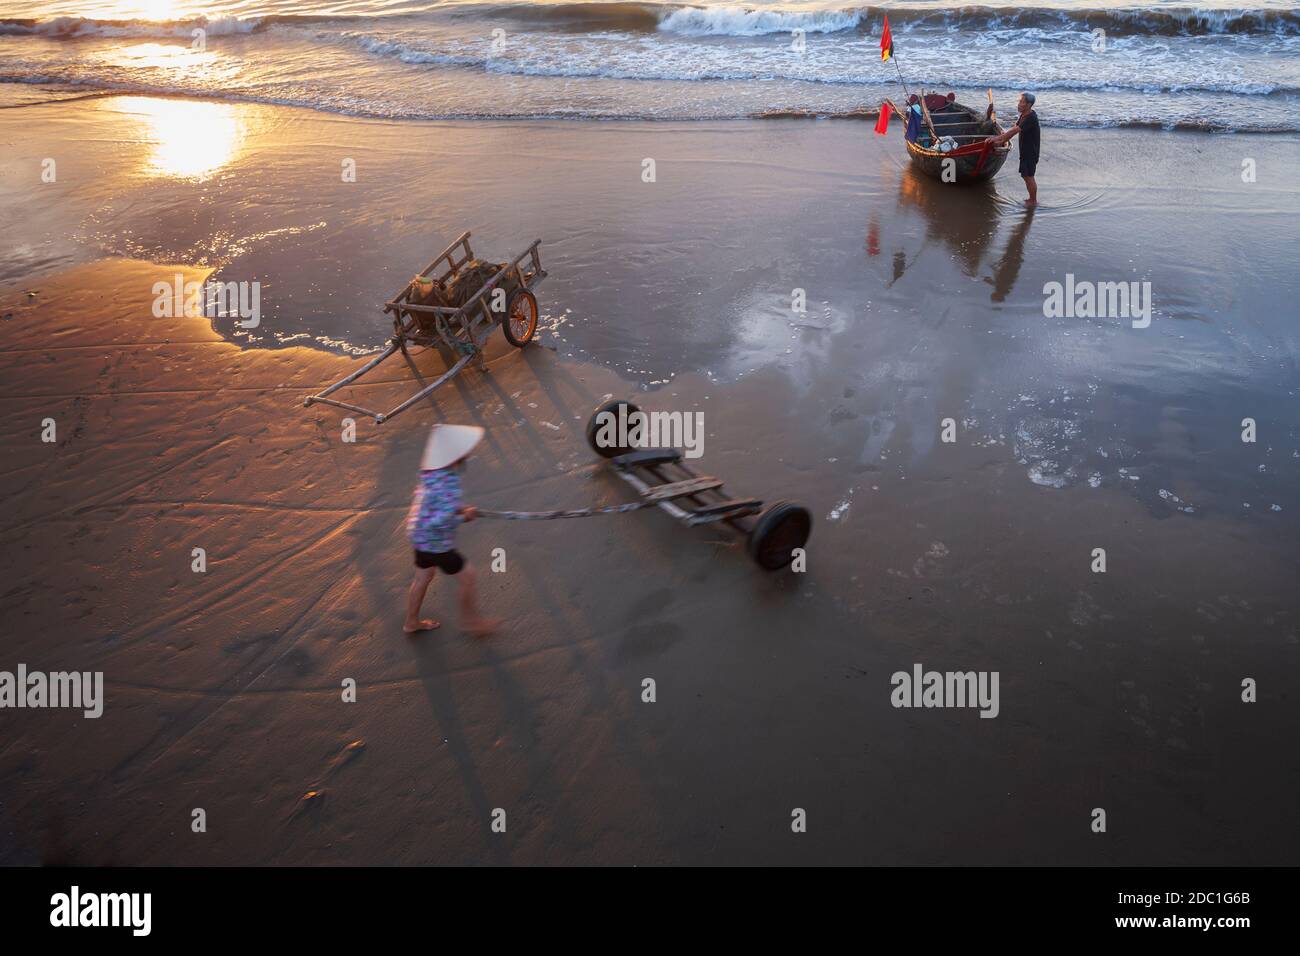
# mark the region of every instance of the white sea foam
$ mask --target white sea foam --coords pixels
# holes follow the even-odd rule
[[[0,35],[15,36],[30,35],[53,38],[107,37],[112,38],[178,38],[191,39],[194,29],[201,28],[210,36],[227,36],[253,33],[261,27],[262,21],[258,18],[219,17],[213,18],[200,17],[186,21],[157,22],[145,20],[107,21],[74,16],[63,16],[30,24],[11,22],[0,23]]]
[[[798,28],[807,33],[827,34],[855,28],[862,21],[863,11],[857,10],[796,12],[762,10],[738,6],[703,7],[688,7],[674,10],[660,19],[659,30],[690,36],[718,36],[751,37],[779,33],[789,34]]]

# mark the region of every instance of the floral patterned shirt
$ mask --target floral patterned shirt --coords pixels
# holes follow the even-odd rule
[[[461,506],[461,482],[459,472],[454,467],[421,471],[407,518],[407,533],[416,550],[437,553],[453,551],[455,531],[464,518],[456,512]]]

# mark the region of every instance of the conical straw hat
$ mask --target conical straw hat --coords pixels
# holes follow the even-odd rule
[[[432,427],[425,447],[420,466],[422,470],[435,470],[447,467],[463,458],[473,450],[481,440],[484,434],[484,428],[474,426],[439,424]]]

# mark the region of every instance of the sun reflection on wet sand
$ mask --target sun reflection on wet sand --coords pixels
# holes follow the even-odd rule
[[[147,168],[152,175],[178,178],[203,179],[229,163],[238,155],[245,137],[244,124],[236,108],[226,104],[165,98],[134,97],[120,97],[111,104],[114,109],[140,120],[143,126],[143,139],[153,147],[147,161]]]
[[[155,42],[144,42],[120,46],[106,50],[90,52],[87,57],[105,61],[117,66],[136,69],[144,68],[179,69],[190,70],[196,68],[209,69],[219,61],[217,55],[210,51],[194,49],[190,46]]]

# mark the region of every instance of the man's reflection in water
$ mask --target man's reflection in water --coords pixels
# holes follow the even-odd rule
[[[1002,256],[994,265],[992,275],[984,280],[994,286],[990,301],[1001,303],[1006,300],[1012,291],[1024,260],[1024,247],[1030,225],[1035,213],[1035,207],[1030,207],[1012,232]]]

